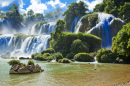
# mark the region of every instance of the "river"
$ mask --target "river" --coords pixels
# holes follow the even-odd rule
[[[9,71],[11,67],[7,62],[10,60],[8,59],[4,59],[0,58],[0,86],[117,86],[123,83],[130,82],[130,65],[128,64],[114,64],[96,63],[89,63],[77,62],[73,63],[65,64],[54,62],[48,62],[32,60],[36,63],[34,64],[39,64],[45,71],[40,73],[28,74],[9,74]],[[27,60],[19,60],[23,63],[27,63],[29,61]]]

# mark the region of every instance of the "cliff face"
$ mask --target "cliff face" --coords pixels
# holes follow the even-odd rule
[[[81,21],[82,23],[79,30],[81,32],[86,32],[96,25],[98,21],[98,14],[96,13],[92,13],[94,14],[87,14],[86,16],[82,17]]]

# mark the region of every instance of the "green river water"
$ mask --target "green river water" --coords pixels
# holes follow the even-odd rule
[[[130,65],[126,64],[110,64],[92,63],[81,63],[83,62],[77,63],[79,62],[75,63],[65,64],[53,62],[48,62],[38,61],[34,60],[35,64],[39,64],[45,71],[40,73],[28,74],[9,74],[9,69],[10,71],[11,66],[9,66],[7,62],[10,60],[8,59],[1,59],[0,57],[0,86],[114,86],[130,81]],[[27,63],[29,61],[27,60],[19,60],[23,63]]]

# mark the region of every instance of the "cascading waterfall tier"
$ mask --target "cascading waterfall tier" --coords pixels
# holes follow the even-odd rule
[[[50,22],[42,25],[38,24],[33,25],[31,29],[29,31],[29,35],[49,35],[51,33],[49,32],[54,32],[55,30],[56,25],[55,22]]]
[[[124,21],[120,20],[122,19],[117,18],[114,16],[110,14],[102,13],[98,13],[98,24],[97,24],[92,28],[88,31],[87,30],[87,34],[92,34],[97,36],[101,38],[102,38],[102,47],[105,48],[111,48],[112,42],[112,38],[114,35],[115,37],[118,32],[122,27],[124,23]],[[75,26],[75,33],[77,33],[81,27],[82,23],[81,20],[79,20],[77,26]]]
[[[54,32],[56,26],[54,22],[49,22],[45,24],[35,24],[30,30],[26,28],[19,31],[23,34],[16,34],[19,32],[18,30],[17,32],[16,28],[14,29],[12,25],[12,22],[9,20],[4,19],[0,19],[0,31],[1,29],[0,36],[0,51],[1,49],[0,55],[6,55],[9,51],[11,55],[11,57],[19,57],[23,56],[25,57],[29,56],[30,58],[31,54],[38,53],[39,53],[43,50],[47,49],[48,47],[48,41],[51,36],[50,37],[50,32]],[[4,31],[5,29],[5,33]],[[26,33],[24,34],[22,33]]]
[[[112,42],[112,37],[115,36],[116,36],[117,32],[121,29],[124,23],[124,21],[120,20],[122,19],[117,18],[112,15],[103,13],[98,13],[98,17],[99,21],[97,25],[88,31],[87,34],[90,33],[96,35],[101,38],[102,38],[102,47],[107,48],[111,48]]]
[[[47,49],[48,45],[48,40],[50,37],[50,35],[32,36],[24,36],[26,35],[22,36],[8,35],[1,35],[0,38],[0,51],[1,49],[0,55],[2,55],[6,53],[6,52],[10,52],[11,54],[11,56],[19,56],[17,57],[24,56],[29,56],[34,53],[38,53],[42,51],[43,50]]]
[[[75,17],[75,18],[72,23],[70,32],[73,33],[77,30],[75,30],[77,24],[80,19],[80,17]]]

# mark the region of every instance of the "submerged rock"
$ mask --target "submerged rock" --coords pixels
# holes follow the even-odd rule
[[[42,68],[38,65],[26,65],[20,64],[16,64],[12,66],[9,72],[9,74],[25,74],[34,73],[43,72],[45,70],[41,69]]]

